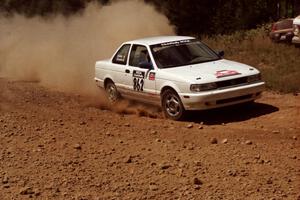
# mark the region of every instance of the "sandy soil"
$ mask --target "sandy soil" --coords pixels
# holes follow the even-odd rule
[[[281,199],[300,200],[300,96],[290,95],[282,95],[266,92],[257,104],[202,112],[192,112],[186,122],[177,122],[164,119],[161,114],[153,109],[140,110],[135,114],[130,114],[125,110],[118,113],[102,108],[91,99],[74,94],[68,94],[49,90],[31,82],[15,82],[0,78],[0,199],[92,199],[252,199]]]

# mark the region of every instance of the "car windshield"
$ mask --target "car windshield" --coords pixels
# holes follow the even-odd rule
[[[165,43],[150,46],[153,56],[158,68],[168,68],[181,66],[194,64],[206,62],[213,61],[221,59],[216,53],[204,44],[198,40],[194,39],[192,40],[184,40]]]

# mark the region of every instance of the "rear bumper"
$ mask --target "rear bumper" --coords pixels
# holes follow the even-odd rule
[[[269,35],[272,40],[277,41],[291,41],[294,35],[295,34],[291,31],[289,31],[287,32],[271,33]]]
[[[252,101],[260,97],[262,92],[264,89],[265,82],[259,82],[250,85],[246,85],[211,91],[198,93],[187,93],[183,94],[183,93],[179,94],[179,95],[186,110],[203,110],[221,107],[237,104],[245,102]]]
[[[98,79],[99,78],[94,78],[95,81],[97,86],[101,88],[104,88],[104,80]]]

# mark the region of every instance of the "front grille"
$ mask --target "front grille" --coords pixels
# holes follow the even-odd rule
[[[222,88],[229,87],[237,85],[245,84],[248,83],[248,77],[243,77],[241,78],[233,79],[222,81],[216,82],[217,86],[217,88]]]
[[[216,104],[222,104],[229,103],[242,100],[249,99],[252,97],[252,94],[248,94],[250,95],[246,95],[232,98],[225,99],[219,100],[216,101]]]

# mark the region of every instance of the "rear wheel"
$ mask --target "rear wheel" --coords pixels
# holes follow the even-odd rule
[[[169,90],[164,91],[162,95],[162,108],[166,117],[175,120],[179,120],[183,119],[186,111],[185,110],[180,98],[176,92],[172,90],[168,89]]]
[[[115,85],[112,81],[109,81],[106,85],[105,89],[107,94],[108,99],[110,103],[114,103],[118,100],[120,99],[120,94],[117,90],[116,86]]]

